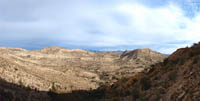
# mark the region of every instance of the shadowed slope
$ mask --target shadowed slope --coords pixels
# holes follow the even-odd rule
[[[131,96],[135,99],[148,100],[154,101],[161,100],[161,99],[165,101],[178,100],[190,101],[193,100],[200,100],[200,47],[200,43],[196,44],[190,48],[185,48],[179,49],[166,59],[163,63],[159,63],[155,65],[149,70],[143,73],[140,73],[133,77],[120,80],[111,86],[108,87],[104,89],[106,93],[106,97],[109,98],[117,98],[122,97]]]
[[[44,92],[33,90],[29,88],[25,87],[21,85],[17,85],[15,84],[9,83],[1,79],[0,80],[0,101],[51,101],[51,97],[46,93],[48,92]]]

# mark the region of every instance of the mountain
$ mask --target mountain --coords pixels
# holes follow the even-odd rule
[[[97,89],[97,88],[107,84],[109,85],[124,77],[132,76],[138,73],[143,71],[144,69],[148,69],[152,64],[161,62],[167,57],[149,49],[143,49],[135,50],[128,52],[121,53],[115,52],[92,52],[84,50],[78,49],[73,49],[71,50],[59,47],[53,46],[55,47],[46,47],[41,50],[27,50],[19,48],[8,48],[0,47],[0,79],[8,83],[8,85],[12,84],[15,85],[22,86],[22,88],[16,87],[18,88],[10,89],[9,86],[0,86],[3,90],[17,92],[16,89],[20,89],[21,93],[19,93],[19,97],[24,92],[27,92],[27,90],[23,90],[23,88],[27,88],[32,90],[34,90],[30,92],[40,91],[42,94],[50,92],[54,92],[58,94],[67,93],[78,90],[86,90]],[[11,95],[16,96],[13,92]],[[44,96],[44,98],[48,98],[48,96]],[[33,93],[37,95],[40,93]],[[10,87],[13,88],[13,86]]]
[[[103,99],[107,99],[108,101],[112,101],[115,99],[119,99],[127,101],[137,100],[152,101],[196,101],[200,100],[200,66],[200,43],[199,43],[189,48],[188,47],[179,49],[167,58],[162,63],[158,63],[154,65],[150,68],[143,72],[139,73],[136,75],[131,77],[125,78],[124,78],[109,86],[101,88],[100,88],[94,92],[99,92],[100,97],[95,95],[91,96],[96,98]]]
[[[119,59],[117,60],[116,64],[118,64],[121,68],[120,67],[117,71],[117,74],[122,74],[121,75],[122,77],[121,78],[129,76],[133,76],[133,74],[135,74],[139,72],[141,72],[145,69],[149,68],[152,65],[156,63],[161,62],[166,58],[166,56],[160,53],[147,48],[143,48],[145,49],[138,49],[129,51],[125,51],[121,54]],[[116,75],[116,74],[112,74],[115,75]]]
[[[128,62],[132,62],[136,60],[142,62],[142,61],[144,62],[148,62],[153,64],[157,62],[158,61],[163,60],[163,57],[165,57],[164,55],[158,52],[154,51],[150,50],[152,49],[144,48],[146,49],[138,49],[131,51],[127,51],[123,52],[120,58],[123,62],[124,60]]]

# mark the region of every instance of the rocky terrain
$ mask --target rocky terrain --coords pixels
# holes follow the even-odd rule
[[[0,101],[51,101],[53,100],[49,93],[44,91],[39,91],[31,89],[32,88],[25,87],[22,85],[18,85],[13,83],[9,83],[4,80],[0,79]]]
[[[200,47],[200,43],[199,43],[189,48],[188,47],[179,49],[167,58],[162,63],[158,63],[154,65],[150,68],[142,72],[135,75],[135,76],[124,78],[118,81],[112,85],[105,86],[93,91],[92,95],[85,97],[88,98],[98,99],[100,101],[105,101],[103,100],[110,101],[199,101],[200,99]]]
[[[84,50],[76,49],[71,50],[63,48],[57,47],[47,47],[41,50],[28,50],[17,48],[8,48],[0,47],[0,79],[4,80],[9,83],[23,86],[34,90],[47,92],[52,91],[58,93],[65,93],[70,92],[73,90],[86,90],[95,89],[102,85],[107,84],[111,84],[115,82],[123,77],[132,76],[139,72],[143,71],[146,68],[150,67],[150,65],[163,61],[167,57],[157,52],[153,51],[149,49],[140,49],[132,51],[125,51],[124,53],[110,52],[92,52]]]

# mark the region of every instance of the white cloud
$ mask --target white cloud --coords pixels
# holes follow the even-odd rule
[[[196,42],[200,41],[199,39],[200,37],[200,27],[199,29],[200,23],[200,14],[198,15],[194,18],[186,21],[185,24],[186,22],[185,27],[185,29],[180,30],[180,34],[181,33],[183,34],[178,38],[181,40],[191,40],[192,42]]]
[[[140,33],[142,37],[146,35],[149,37],[143,37],[145,38],[149,38],[146,40],[153,38],[153,39],[157,37],[164,36],[174,36],[172,37],[176,39],[176,35],[173,34],[179,29],[179,28],[182,23],[186,18],[180,8],[178,8],[175,6],[171,4],[171,5],[161,8],[148,8],[143,5],[137,4],[127,4],[123,5],[120,5],[119,7],[119,11],[124,12],[124,13],[129,15],[132,19],[131,20],[131,24],[130,28],[132,27],[133,30],[135,30]]]
[[[48,44],[51,45],[73,45],[93,47],[115,47],[126,46],[133,47],[138,46],[152,48],[159,51],[166,53],[170,53],[177,48],[185,46],[195,42],[199,41],[200,33],[200,15],[198,15],[192,19],[185,16],[183,10],[173,3],[169,3],[169,5],[165,5],[157,7],[152,7],[154,3],[148,2],[151,6],[148,6],[143,3],[139,3],[138,0],[134,0],[130,2],[130,0],[117,0],[117,2],[113,0],[108,3],[108,1],[96,2],[92,0],[62,0],[58,1],[50,0],[45,0],[41,2],[38,0],[29,0],[33,2],[30,2],[20,0],[16,6],[4,6],[7,4],[5,2],[2,9],[0,5],[0,15],[5,14],[7,19],[3,18],[0,18],[0,33],[5,33],[0,35],[0,39],[12,38],[17,40],[28,39],[32,38],[35,39],[43,39],[54,40],[57,42]],[[168,44],[171,42],[182,42],[184,43],[172,44]],[[16,15],[11,12],[14,10],[21,13],[16,13]],[[3,9],[7,9],[7,13],[2,13]],[[24,6],[28,3],[28,7]],[[188,42],[184,42],[185,40]],[[31,45],[27,45],[28,47]]]
[[[199,30],[200,22],[200,16],[198,15],[194,18],[189,18],[184,15],[184,11],[180,8],[177,6],[173,4],[168,4],[170,5],[160,8],[152,8],[144,7],[146,6],[139,4],[136,3],[132,4],[124,4],[117,7],[119,11],[131,17],[131,21],[130,19],[131,25],[128,27],[137,33],[139,34],[132,33],[135,38],[133,37],[129,37],[131,36],[130,32],[124,35],[133,39],[131,40],[139,39],[144,42],[149,40],[149,44],[155,45],[154,44],[161,46],[161,45],[165,46],[168,42],[178,41],[182,41],[186,40],[190,43],[185,43],[179,44],[175,46],[174,47],[173,43],[171,47],[168,46],[163,49],[157,49],[165,53],[170,53],[174,51],[178,48],[183,47],[189,45],[193,42],[197,42],[199,41],[200,33],[200,28]]]

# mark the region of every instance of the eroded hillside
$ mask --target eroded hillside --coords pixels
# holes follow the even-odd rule
[[[200,47],[200,43],[196,44],[190,48],[187,48],[189,47],[179,49],[161,63],[154,65],[149,69],[145,72],[139,73],[135,76],[122,79],[115,83],[111,86],[105,87],[102,89],[98,89],[99,95],[103,95],[98,99],[110,99],[107,101],[112,101],[116,99],[124,101],[141,100],[148,101],[199,101],[200,99]],[[98,97],[94,95],[93,95],[92,97]]]
[[[0,74],[1,72],[0,78],[8,82],[27,87],[41,91],[54,91],[59,93],[70,92],[73,90],[84,90],[95,89],[102,85],[106,83],[112,83],[120,79],[125,76],[125,77],[134,75],[138,72],[142,71],[146,68],[150,67],[152,64],[160,62],[164,60],[165,56],[159,53],[153,51],[149,49],[136,50],[132,51],[127,51],[122,54],[115,52],[93,52],[77,49],[69,50],[64,48],[56,47],[47,47],[41,50],[31,50],[33,51],[17,48],[6,48],[0,47]]]

